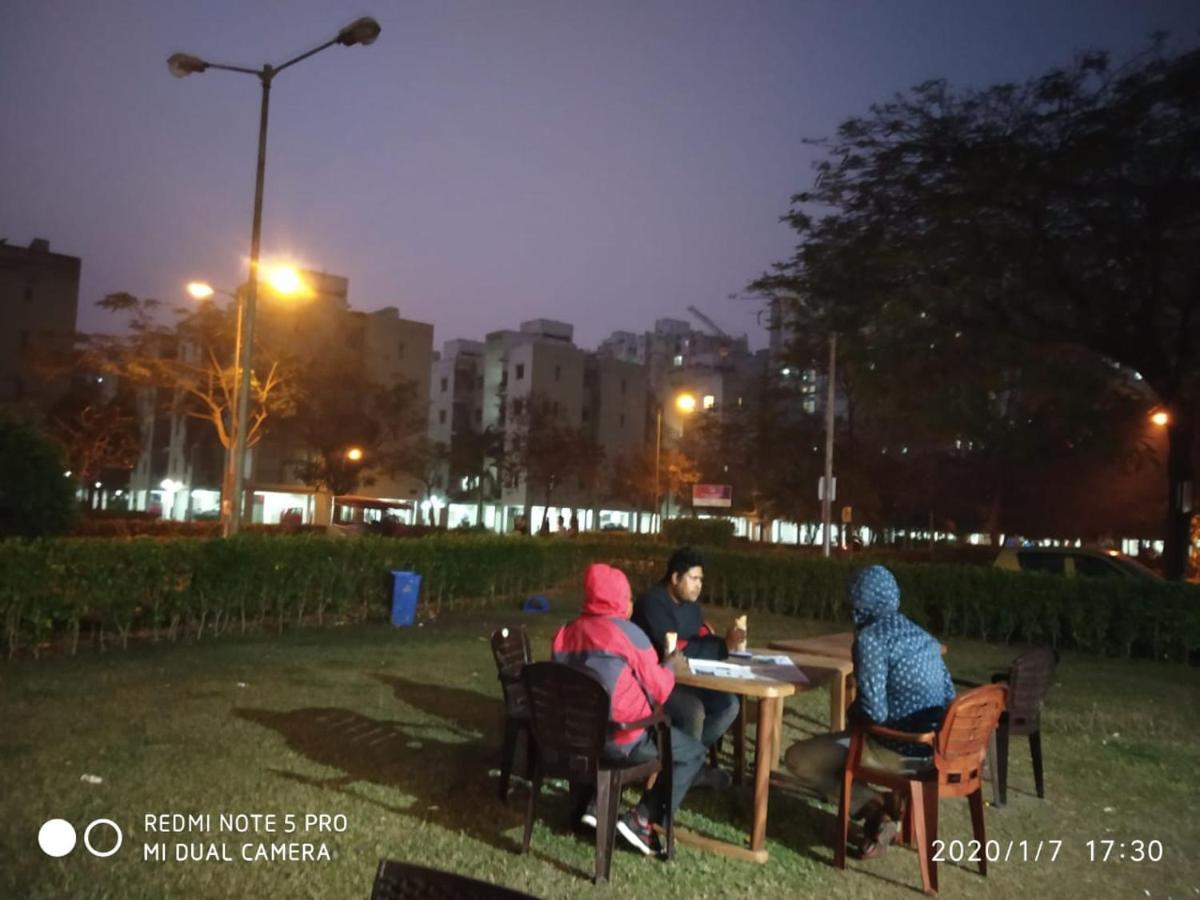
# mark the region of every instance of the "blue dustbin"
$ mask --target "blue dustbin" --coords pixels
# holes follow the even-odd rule
[[[420,589],[421,575],[415,572],[401,571],[392,571],[393,582],[392,599],[392,612],[391,621],[394,626],[410,626],[415,622],[416,607]]]

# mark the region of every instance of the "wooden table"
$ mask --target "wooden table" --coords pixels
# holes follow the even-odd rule
[[[830,689],[830,728],[833,733],[846,730],[847,687],[849,677],[853,671],[851,652],[854,634],[850,632],[799,639],[776,641],[769,643],[770,649],[785,652],[815,683],[829,679]]]
[[[848,680],[853,671],[852,648],[855,635],[853,631],[771,642],[768,646],[773,650],[784,651],[807,675],[810,668],[815,671],[809,675],[811,681],[822,680],[821,673],[827,672],[831,675],[830,686],[830,728],[834,733],[846,730],[846,711],[849,698]],[[940,644],[941,654],[946,655],[947,649],[945,644]]]
[[[774,759],[778,757],[780,739],[776,731],[779,710],[783,699],[795,693],[798,685],[761,676],[750,679],[695,674],[683,666],[676,674],[676,683],[692,687],[726,692],[758,700],[757,727],[752,822],[748,848],[700,835],[677,828],[675,833],[681,842],[735,858],[762,863],[767,861],[768,855],[765,845],[769,784]],[[738,660],[727,660],[735,665]]]

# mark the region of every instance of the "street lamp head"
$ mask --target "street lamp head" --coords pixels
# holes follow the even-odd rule
[[[347,450],[345,454],[346,459],[352,462],[357,462],[362,460],[363,456],[363,452],[361,448],[353,447]]]
[[[266,282],[275,293],[281,296],[295,296],[306,292],[306,286],[298,270],[293,267],[285,265],[261,266],[261,280]]]
[[[1170,415],[1166,410],[1160,409],[1152,413],[1150,417],[1151,422],[1157,426],[1164,427],[1170,423]]]
[[[676,408],[680,413],[687,414],[691,414],[695,409],[697,405],[696,397],[690,393],[684,392],[676,396],[675,401]]]
[[[340,30],[336,39],[338,43],[348,47],[358,44],[365,46],[372,44],[378,37],[381,31],[381,27],[376,20],[370,17],[361,17]]]
[[[175,53],[170,56],[167,62],[170,73],[177,78],[182,78],[191,74],[202,73],[209,67],[208,63],[193,55],[181,53]]]
[[[186,284],[186,290],[190,296],[197,300],[204,300],[209,299],[214,295],[215,291],[207,282],[193,281]]]

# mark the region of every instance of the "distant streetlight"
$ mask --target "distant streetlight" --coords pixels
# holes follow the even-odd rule
[[[1170,415],[1166,410],[1160,409],[1152,413],[1149,420],[1155,425],[1161,427],[1167,426],[1170,422]]]
[[[249,264],[250,273],[244,298],[239,305],[244,331],[239,353],[240,388],[237,393],[237,424],[233,457],[237,501],[230,512],[227,535],[235,534],[240,524],[241,512],[241,482],[243,477],[249,404],[251,360],[256,309],[266,152],[266,141],[270,90],[274,77],[284,70],[335,44],[348,46],[373,44],[382,30],[374,18],[362,17],[342,28],[334,38],[277,66],[266,64],[259,69],[209,62],[193,55],[174,53],[167,62],[170,73],[179,78],[203,72],[211,68],[252,75],[258,78],[262,88],[255,191]]]
[[[660,483],[663,405],[659,402],[656,412],[655,480],[653,515],[658,516],[660,512],[660,498],[661,494]],[[690,415],[695,409],[697,404],[696,397],[688,392],[680,392],[674,399],[674,405],[677,411],[684,415]],[[658,529],[661,530],[661,521]]]
[[[239,453],[239,439],[247,422],[242,410],[248,409],[249,377],[243,377],[243,323],[245,319],[245,301],[248,291],[242,289],[236,292],[214,287],[205,281],[192,281],[185,286],[189,295],[198,300],[208,300],[218,293],[233,299],[236,305],[237,317],[234,358],[234,382],[232,386],[232,400],[235,418],[231,422],[232,440],[227,450],[222,482],[221,501],[222,534],[227,537],[236,534],[240,522],[245,443],[241,440]],[[258,272],[265,277],[278,295],[287,296],[302,293],[305,287],[298,271],[291,266],[258,266]],[[248,400],[243,407],[243,396]]]
[[[345,456],[346,459],[351,462],[360,462],[363,458],[363,449],[356,447],[352,447],[346,451]]]

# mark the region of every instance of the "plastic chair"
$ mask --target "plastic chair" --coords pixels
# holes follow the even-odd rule
[[[992,683],[1008,683],[1008,707],[1002,714],[988,754],[990,774],[993,785],[993,802],[995,806],[1004,806],[1007,800],[1007,784],[1010,735],[1027,735],[1029,742],[1037,797],[1045,799],[1040,724],[1040,713],[1044,698],[1053,682],[1059,655],[1049,647],[1038,647],[1023,653],[1014,660],[1007,673],[998,673],[992,677]]]
[[[923,889],[927,893],[936,893],[938,887],[937,866],[932,857],[932,846],[937,837],[939,798],[967,796],[970,807],[974,837],[984,849],[986,844],[982,790],[982,769],[986,751],[1006,703],[1008,688],[1001,683],[976,688],[959,696],[948,706],[939,732],[911,734],[876,725],[850,727],[851,740],[844,776],[839,808],[839,827],[835,842],[835,867],[845,869],[852,784],[856,781],[888,787],[908,800],[902,833],[905,842],[915,843],[920,865]],[[905,743],[930,745],[933,749],[930,767],[916,774],[906,775],[869,768],[861,763],[864,744],[867,736],[887,738]],[[979,859],[980,875],[987,875],[987,855],[981,851]]]
[[[535,805],[545,776],[565,778],[574,784],[595,784],[597,829],[594,883],[601,884],[608,880],[615,837],[619,803],[623,787],[657,774],[661,784],[662,807],[657,811],[666,839],[666,857],[674,857],[674,831],[670,807],[672,764],[669,718],[660,707],[643,719],[631,723],[609,722],[610,698],[602,685],[589,675],[557,662],[527,664],[522,672],[530,708],[535,754],[521,852],[528,852],[535,815]],[[658,759],[625,767],[604,756],[604,749],[610,730],[624,730],[639,728],[654,728],[658,747]]]
[[[515,628],[505,627],[496,630],[491,637],[491,647],[503,693],[505,704],[505,719],[499,791],[500,800],[506,803],[517,742],[522,733],[526,736],[527,758],[533,755],[529,723],[529,708],[521,676],[522,668],[532,661],[530,643],[526,629],[522,625]]]
[[[532,900],[530,895],[461,875],[392,860],[382,860],[379,865],[371,894],[371,900],[469,900]]]

